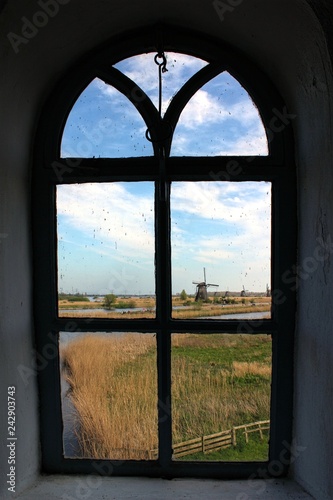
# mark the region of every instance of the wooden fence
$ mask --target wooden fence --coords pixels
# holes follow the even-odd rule
[[[241,431],[245,436],[246,444],[249,440],[249,434],[256,432],[259,432],[261,440],[263,437],[263,431],[268,431],[270,427],[270,420],[266,420],[233,427],[232,429],[196,438],[180,443],[173,445],[173,458],[178,458],[192,454],[201,452],[203,453],[207,453],[232,446],[237,446],[237,433]],[[157,450],[151,450],[149,454],[149,459],[157,459]]]
[[[233,443],[234,447],[237,443],[236,438],[236,431],[239,430],[244,429],[243,433],[245,436],[246,443],[250,442],[249,441],[248,435],[254,432],[259,432],[261,440],[262,438],[263,440],[263,431],[269,431],[270,427],[270,420],[266,420],[264,421],[260,421],[249,424],[247,424],[240,426],[233,427],[232,431],[233,433]]]

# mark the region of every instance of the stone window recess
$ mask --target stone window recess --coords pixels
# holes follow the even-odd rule
[[[295,172],[293,160],[291,115],[267,78],[238,52],[190,32],[181,34],[162,26],[115,40],[78,63],[58,84],[44,109],[37,136],[34,167],[35,306],[37,345],[41,356],[52,352],[39,371],[43,471],[172,477],[240,477],[281,476],[287,473],[289,461],[285,443],[291,441],[294,292],[283,276],[292,272],[295,255]],[[266,338],[269,345],[271,389],[264,424],[246,428],[246,442],[254,429],[260,437],[269,428],[269,438],[264,458],[258,459],[212,457],[207,446],[195,455],[187,454],[189,441],[217,434],[220,444],[222,432],[254,422],[238,422],[223,428],[223,400],[215,403],[219,390],[229,377],[216,346],[231,344],[224,352],[234,373],[254,360],[233,361],[232,344],[243,350]],[[100,421],[103,437],[83,427],[83,414],[88,412],[89,391],[82,394],[83,413],[78,410],[80,393],[74,391],[73,370],[65,349],[84,337],[86,343],[72,356],[82,362],[81,373],[99,370],[98,352],[109,349],[113,367],[106,391],[94,401],[95,413],[103,416],[98,405],[122,411],[121,425],[107,434]],[[200,381],[211,391],[210,408],[204,398],[196,410],[198,395],[189,383],[198,360],[207,365]],[[252,296],[269,297],[270,309],[258,316],[243,316],[240,306],[257,307]],[[239,307],[231,317],[216,313],[201,301],[210,300],[213,306],[229,307],[232,299]],[[177,392],[181,371],[178,354],[183,350],[187,361],[183,375],[187,394]],[[82,293],[83,308],[65,310],[63,301]],[[143,395],[130,407],[130,376],[135,378],[138,392]],[[115,399],[115,386],[122,379],[126,381],[122,389],[124,404]],[[151,408],[144,413],[144,386],[152,393]],[[97,307],[107,294],[114,297],[109,310]],[[201,434],[190,420],[197,410],[201,416]],[[179,300],[183,288],[192,298],[186,306]],[[188,411],[180,416],[185,395],[190,401]],[[218,416],[215,431],[209,427],[213,412]],[[139,385],[139,378],[147,376],[147,384]],[[87,309],[87,295],[94,297]],[[184,456],[174,450],[187,450]],[[119,309],[111,307],[115,299]]]

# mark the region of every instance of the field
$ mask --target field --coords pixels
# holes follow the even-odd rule
[[[158,438],[156,347],[156,338],[150,334],[132,334],[117,335],[85,334],[62,347],[61,354],[71,390],[71,397],[78,414],[80,425],[78,436],[83,456],[96,458],[129,459],[148,459],[151,451],[157,448]],[[174,444],[232,428],[238,425],[269,419],[271,367],[271,338],[264,335],[173,334],[172,339],[172,435]],[[249,444],[245,444],[242,434],[237,437],[237,449],[225,449],[210,455],[196,454],[181,459],[212,460],[266,460],[268,451],[267,440],[262,441],[253,433]]]
[[[155,299],[152,297],[135,297],[118,298],[113,308],[109,310],[103,307],[103,301],[93,302],[76,300],[60,299],[58,305],[60,317],[72,317],[78,315],[82,317],[109,318],[119,318],[121,314],[125,314],[123,310],[127,304],[126,318],[155,318]],[[237,314],[259,312],[269,312],[271,308],[271,299],[266,297],[248,297],[244,298],[238,297],[229,298],[227,303],[221,303],[221,299],[218,301],[212,298],[207,303],[199,302],[195,302],[193,297],[187,299],[185,307],[182,299],[178,296],[172,297],[172,307],[173,305],[172,317],[176,319],[181,319],[198,318],[202,316],[217,316],[227,314]]]

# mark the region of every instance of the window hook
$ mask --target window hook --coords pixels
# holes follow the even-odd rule
[[[167,65],[167,59],[164,52],[159,50],[154,57],[154,61],[158,66],[159,90],[159,104],[158,109],[160,121],[162,121],[162,73],[168,72]],[[171,124],[167,123],[166,124],[169,130],[165,131],[165,127],[161,127],[159,135],[163,135],[155,141],[151,138],[149,129],[146,130],[146,139],[150,142],[155,142],[162,143],[169,139],[172,135],[173,131]]]
[[[158,65],[161,70],[162,73],[164,73],[168,71],[167,67],[166,69],[167,61],[166,57],[163,51],[162,53],[157,53],[154,58],[155,63]],[[160,61],[159,63],[158,59],[162,59],[161,63]]]

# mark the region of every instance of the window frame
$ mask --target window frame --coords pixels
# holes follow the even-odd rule
[[[280,130],[274,130],[277,110],[285,111],[286,107],[277,91],[265,75],[241,54],[225,44],[190,31],[174,29],[166,26],[155,26],[116,37],[107,45],[94,51],[76,65],[58,82],[44,107],[37,132],[32,183],[33,235],[34,245],[34,308],[37,351],[40,359],[46,359],[45,363],[37,364],[40,395],[42,467],[46,473],[99,473],[103,475],[145,475],[160,477],[200,477],[223,478],[274,477],[287,475],[290,453],[286,443],[291,443],[292,432],[293,380],[293,356],[295,303],[295,289],[290,286],[296,260],[296,179],[293,149],[292,125],[288,124]],[[223,181],[268,181],[272,183],[272,318],[264,321],[212,320],[178,320],[171,317],[170,207],[158,198],[160,178],[155,157],[123,159],[60,158],[59,146],[67,117],[77,98],[94,76],[109,75],[111,65],[133,55],[159,51],[163,40],[164,51],[183,52],[209,61],[215,67],[222,65],[248,92],[258,107],[265,129],[270,132],[269,156],[177,157],[169,156],[165,182],[168,197],[171,182],[183,180],[198,181],[212,181],[212,171]],[[57,317],[57,283],[56,252],[57,244],[55,195],[56,185],[81,182],[103,182],[113,180],[153,180],[156,184],[155,212],[158,223],[156,227],[156,319],[114,320]],[[242,332],[254,334],[266,333],[272,336],[272,376],[270,441],[269,460],[265,462],[172,462],[170,404],[171,382],[171,332],[238,333]],[[159,460],[125,461],[63,458],[62,435],[58,331],[76,331],[128,331],[157,333],[159,410]],[[242,171],[231,178],[227,165],[236,160]],[[179,99],[188,99],[198,81],[195,77]],[[168,117],[177,115],[180,104],[176,102],[172,109]],[[289,270],[288,281],[282,277]],[[149,108],[140,110],[149,115]],[[144,174],[137,174],[144,167]]]

